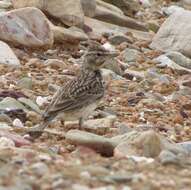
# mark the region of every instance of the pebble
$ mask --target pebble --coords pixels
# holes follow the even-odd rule
[[[31,90],[32,88],[32,78],[30,77],[23,77],[25,78],[21,78],[17,83],[18,86],[22,88],[29,89]]]
[[[127,36],[123,35],[116,35],[109,37],[108,41],[109,40],[111,44],[115,45],[119,45],[124,42],[127,42],[132,43],[133,42],[131,38]]]
[[[115,146],[110,140],[102,136],[101,136],[87,132],[83,131],[75,130],[71,130],[67,132],[65,136],[66,139],[70,144],[79,145],[85,146],[91,148],[95,150],[103,155],[107,156],[111,156],[113,155],[113,151]]]
[[[49,172],[49,168],[48,167],[45,163],[41,162],[37,162],[39,163],[34,163],[31,167],[31,169],[36,175],[41,176],[45,175]]]
[[[47,102],[48,104],[48,97],[37,96],[36,101],[37,105],[41,107],[42,106],[46,104]]]
[[[122,57],[125,63],[126,62],[128,64],[130,64],[136,62],[137,58],[141,55],[139,51],[135,49],[131,49],[127,48],[122,52]]]
[[[116,119],[116,117],[114,116],[108,116],[108,117],[100,119],[96,119],[88,120],[84,122],[84,129],[90,132],[91,132],[101,135],[106,134],[114,124],[114,123]]]
[[[72,184],[72,190],[88,190],[90,189],[86,186],[78,184],[74,184],[73,186]]]
[[[160,136],[156,133],[154,131],[150,130],[151,131],[147,131],[135,136],[134,139],[130,138],[125,141],[121,142],[118,146],[117,145],[114,151],[114,156],[118,158],[122,158],[132,156],[137,156],[150,157],[154,158],[158,156],[160,153],[162,149],[161,145],[161,141]]]
[[[13,126],[19,128],[23,128],[24,126],[21,120],[17,118],[15,120],[14,118],[13,125]]]
[[[4,137],[0,137],[0,148],[13,147],[15,147],[15,145],[14,141],[8,138]]]
[[[170,164],[177,164],[175,165],[179,164],[179,160],[178,160],[176,155],[173,153],[167,150],[163,150],[160,154],[159,157],[160,161],[163,165]]]

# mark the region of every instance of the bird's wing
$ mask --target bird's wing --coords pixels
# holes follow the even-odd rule
[[[53,98],[53,99],[49,106],[45,112],[44,116],[47,117],[55,116],[60,112],[68,112],[74,110],[79,109],[91,103],[92,102],[94,102],[104,96],[104,88],[101,80],[97,78],[90,75],[90,76],[78,78],[74,80],[68,82],[64,87],[60,88]]]

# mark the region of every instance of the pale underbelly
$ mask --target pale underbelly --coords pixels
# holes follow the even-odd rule
[[[63,119],[65,121],[73,121],[81,119],[79,118],[87,119],[90,114],[95,110],[98,104],[97,103],[93,103],[89,105],[80,109],[73,111],[69,112],[61,113],[56,117],[59,119]]]

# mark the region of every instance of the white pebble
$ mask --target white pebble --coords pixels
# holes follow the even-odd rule
[[[115,47],[108,42],[107,41],[104,45],[103,43],[103,47],[107,50],[111,51],[115,51]]]
[[[38,96],[36,99],[36,101],[37,105],[41,107],[42,106],[46,103],[48,102],[48,101],[47,97]]]
[[[14,127],[23,128],[24,126],[21,120],[17,118],[15,120],[14,118],[13,125]]]

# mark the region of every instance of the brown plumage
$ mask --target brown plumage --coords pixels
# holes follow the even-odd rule
[[[30,129],[28,133],[34,137],[38,137],[42,132],[47,125],[55,118],[61,118],[65,120],[65,121],[70,120],[78,120],[81,128],[83,120],[87,118],[90,113],[95,110],[101,99],[103,98],[105,89],[103,83],[103,81],[100,69],[103,65],[106,60],[116,56],[116,52],[111,52],[102,47],[101,45],[95,42],[91,42],[88,50],[85,54],[81,71],[74,79],[69,81],[62,87],[57,91],[53,97],[51,102],[45,111],[43,115],[44,122],[40,126]]]

